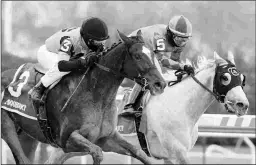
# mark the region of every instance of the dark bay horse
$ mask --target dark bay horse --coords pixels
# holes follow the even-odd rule
[[[154,64],[155,58],[150,50],[146,48],[141,35],[141,31],[139,31],[136,36],[128,37],[123,34],[118,32],[122,42],[113,46],[111,49],[107,51],[100,57],[99,64],[88,71],[79,87],[78,85],[85,72],[74,72],[64,76],[60,82],[55,87],[50,90],[46,99],[46,106],[48,121],[52,129],[52,134],[60,152],[67,153],[81,153],[81,155],[91,154],[94,164],[99,164],[103,159],[102,150],[106,152],[114,152],[135,157],[144,163],[150,164],[151,162],[149,158],[141,149],[127,142],[116,130],[117,118],[117,112],[115,102],[117,91],[119,86],[125,77],[139,82],[149,89],[152,95],[157,95],[163,93],[166,83]],[[37,120],[31,120],[20,115],[5,110],[1,108],[1,119],[2,139],[4,139],[10,148],[17,164],[30,164],[30,161],[24,153],[17,135],[17,129],[20,129],[33,138],[43,143],[47,143],[45,136],[41,131]],[[1,86],[2,92],[8,86],[17,70],[13,69],[2,72],[2,82]],[[60,111],[66,102],[77,86],[78,88],[63,112]],[[63,163],[63,160],[55,160],[58,164]]]

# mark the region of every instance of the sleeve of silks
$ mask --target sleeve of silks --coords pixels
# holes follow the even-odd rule
[[[83,68],[83,66],[81,62],[81,60],[84,60],[82,59],[76,59],[78,60],[68,61],[64,61],[66,60],[59,61],[58,66],[59,71],[62,72],[66,72],[73,71]]]
[[[184,69],[184,65],[181,63],[177,61],[175,61],[169,58],[163,57],[161,61],[161,62],[163,66],[168,68],[171,69],[175,70]]]

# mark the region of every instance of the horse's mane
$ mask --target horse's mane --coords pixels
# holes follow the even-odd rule
[[[122,41],[120,40],[116,43],[115,41],[113,44],[112,43],[110,47],[106,47],[103,51],[102,53],[104,53],[101,55],[105,55],[116,47],[122,43]]]
[[[208,59],[204,56],[197,56],[196,62],[191,62],[190,60],[186,59],[186,62],[184,63],[189,64],[193,66],[195,70],[195,74],[196,74],[203,70],[207,69],[211,67],[217,63],[224,64],[230,63],[231,62],[227,59],[223,60],[225,59],[217,59],[217,61],[214,60],[216,59]]]
[[[124,43],[120,40],[122,39],[119,39],[118,42],[116,42],[112,43],[110,47],[106,47],[103,51],[103,54],[101,55],[105,55],[112,50],[122,43]],[[128,38],[134,39],[138,42],[144,43],[144,41],[143,40],[139,40],[141,39],[137,36],[131,36]]]

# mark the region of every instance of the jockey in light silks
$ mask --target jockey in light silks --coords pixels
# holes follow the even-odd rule
[[[194,70],[192,66],[181,63],[180,58],[181,53],[192,35],[192,25],[188,19],[182,15],[178,15],[171,18],[167,26],[163,24],[157,24],[141,28],[131,33],[130,36],[136,35],[137,31],[141,30],[144,41],[147,47],[151,49],[155,54],[161,66],[169,69],[176,70],[180,69],[185,71],[189,74],[194,74]],[[129,98],[127,105],[135,102],[137,97],[141,90],[141,85],[135,84]],[[132,112],[135,110],[130,106],[125,112]],[[161,73],[162,71],[159,64],[155,64]]]
[[[101,19],[92,17],[88,19],[83,22],[81,27],[75,27],[71,28],[63,29],[57,32],[50,37],[45,41],[45,45],[41,46],[38,51],[37,56],[38,61],[41,65],[47,69],[49,69],[46,73],[36,85],[32,89],[29,94],[33,100],[40,100],[43,94],[44,90],[56,81],[60,79],[65,75],[73,71],[86,68],[93,65],[98,59],[96,51],[102,51],[104,47],[105,41],[109,38],[107,25]],[[85,53],[85,58],[79,58],[84,55]]]

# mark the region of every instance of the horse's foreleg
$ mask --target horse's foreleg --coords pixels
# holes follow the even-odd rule
[[[100,146],[103,150],[105,152],[114,152],[119,154],[131,156],[139,160],[145,164],[151,164],[153,163],[143,150],[140,149],[126,141],[116,130],[113,135],[109,137],[108,137],[101,142]]]
[[[37,148],[39,142],[35,139],[34,139],[29,136],[28,136],[23,130],[18,136],[20,143],[22,147],[24,153],[32,163],[35,163],[35,152]]]
[[[173,160],[168,159],[164,159],[164,164],[175,164],[171,161]]]
[[[11,119],[8,114],[5,110],[1,109],[1,133],[2,137],[8,145],[10,148],[13,154],[16,164],[31,164],[27,157],[26,157],[24,153],[21,145],[19,141],[15,126],[14,122]]]
[[[184,154],[181,152],[175,152],[177,153],[173,153],[171,157],[168,159],[164,159],[164,164],[189,164],[189,161],[185,153]]]
[[[82,156],[87,154],[89,153],[80,153],[76,152],[66,153],[61,149],[63,148],[54,148],[50,154],[50,155],[49,159],[44,163],[47,164],[62,164],[68,159],[75,156]]]
[[[188,160],[186,147],[183,146],[178,139],[174,138],[171,136],[169,136],[168,140],[164,141],[163,145],[168,152],[169,158],[164,160],[165,165],[166,164],[189,164],[189,160]]]
[[[77,130],[73,132],[72,132],[66,144],[66,146],[64,152],[83,152],[85,156],[86,152],[87,153],[91,155],[93,159],[95,165],[96,164],[100,164],[103,159],[103,156],[102,149],[98,146],[92,143],[88,140],[82,135],[80,134],[78,130]]]

